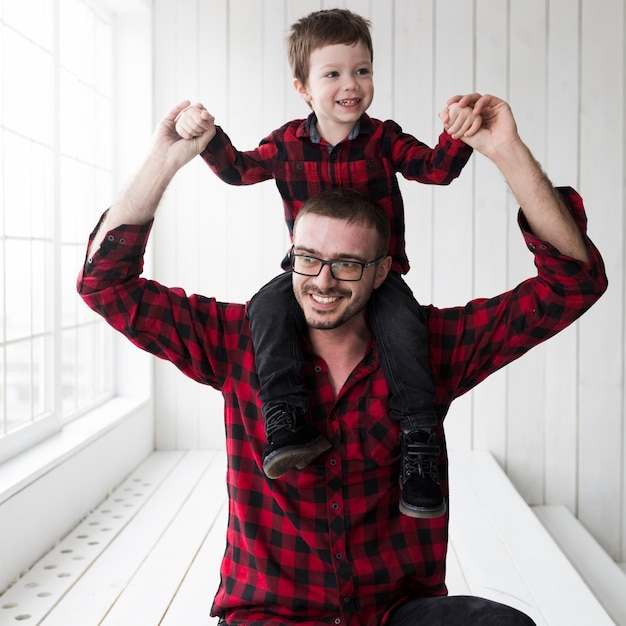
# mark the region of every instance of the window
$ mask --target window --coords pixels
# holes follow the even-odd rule
[[[9,441],[19,439],[23,448],[61,428],[63,424],[113,395],[111,329],[79,300],[75,290],[76,275],[84,256],[87,235],[113,194],[114,176],[114,47],[116,22],[106,7],[94,0],[7,0],[0,4],[0,298],[0,460],[17,451]]]

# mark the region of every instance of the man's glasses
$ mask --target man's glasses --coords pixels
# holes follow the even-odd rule
[[[350,281],[359,281],[362,277],[364,270],[369,267],[375,265],[385,259],[387,255],[380,256],[372,261],[364,263],[353,261],[331,261],[325,260],[309,255],[293,253],[293,249],[289,255],[293,271],[297,274],[308,276],[318,276],[321,272],[324,266],[328,265],[332,276],[335,280]]]

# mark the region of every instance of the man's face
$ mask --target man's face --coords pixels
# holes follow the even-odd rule
[[[373,290],[381,284],[389,271],[391,257],[387,257],[382,262],[364,269],[362,278],[358,281],[345,281],[334,279],[328,265],[323,266],[319,276],[305,276],[293,273],[293,287],[295,296],[303,311],[308,325],[312,328],[325,330],[337,328],[345,324],[362,320],[364,310]],[[329,261],[353,261],[368,263],[377,257],[378,236],[375,230],[362,224],[349,224],[344,221],[312,214],[308,214],[299,219],[296,227],[294,239],[294,253],[305,254]]]

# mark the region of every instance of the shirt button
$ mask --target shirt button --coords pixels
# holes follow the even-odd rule
[[[536,249],[536,247],[534,243],[530,243],[529,242],[528,247],[531,251],[535,251]]]
[[[121,238],[119,241],[120,244],[125,244],[126,242],[125,238]]]
[[[351,600],[352,599],[348,597],[344,597],[343,600],[344,603],[346,604],[350,602]]]
[[[115,239],[114,235],[110,234],[109,234],[107,238],[110,241],[114,241]]]
[[[335,618],[334,623],[338,625],[341,624],[341,619],[339,618]]]
[[[343,557],[342,553],[338,552],[339,553],[335,553],[337,554],[335,555],[338,560],[341,560]]]
[[[315,371],[316,373],[320,373],[322,371],[322,367],[318,365],[319,366],[315,366]]]
[[[339,508],[339,504],[335,502],[331,505],[331,506],[333,510],[338,510]]]
[[[329,462],[331,466],[336,466],[337,462],[338,461],[334,458],[331,458]]]

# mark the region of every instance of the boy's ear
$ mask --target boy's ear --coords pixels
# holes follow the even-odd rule
[[[295,78],[293,80],[293,85],[295,89],[302,99],[310,105],[311,99],[312,99],[305,86],[299,79]]]

